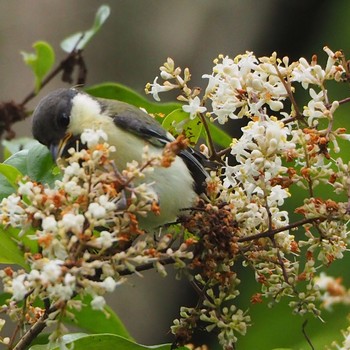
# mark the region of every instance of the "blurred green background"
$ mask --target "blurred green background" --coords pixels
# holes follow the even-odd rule
[[[339,0],[335,2],[320,0],[299,1],[281,0],[119,0],[110,1],[84,0],[0,0],[0,99],[21,101],[33,86],[32,72],[22,63],[21,50],[31,51],[31,45],[38,40],[45,40],[52,44],[56,51],[58,61],[66,56],[59,48],[60,41],[72,33],[90,28],[97,7],[104,3],[111,7],[111,15],[102,29],[87,47],[84,55],[88,69],[88,85],[108,81],[114,81],[125,84],[142,93],[146,83],[153,80],[158,73],[159,66],[170,56],[182,67],[189,67],[193,76],[193,84],[204,87],[205,82],[201,78],[202,74],[211,73],[212,61],[220,53],[234,56],[247,50],[255,52],[257,56],[267,55],[276,50],[279,56],[287,55],[294,59],[303,56],[310,58],[313,53],[317,53],[322,61],[327,60],[321,48],[326,44],[334,50],[343,49],[345,53],[350,55],[350,20],[350,6],[347,0]],[[151,272],[144,273],[144,278],[134,277],[122,286],[110,297],[110,301],[136,340],[149,345],[173,340],[168,331],[173,319],[178,315],[179,305],[191,304],[195,295],[186,282],[176,282],[170,268],[166,280]],[[267,310],[266,304],[252,306],[248,303],[251,295],[258,291],[251,271],[242,270],[239,275],[242,281],[240,303],[251,311],[253,325],[248,331],[248,336],[240,338],[237,349],[267,350],[279,347],[298,349],[310,349],[301,331],[305,319],[291,315],[291,310],[283,304]],[[333,313],[324,313],[324,323],[310,316],[306,329],[315,349],[322,349],[334,339],[341,339],[340,328],[346,328],[349,307],[336,307]],[[349,257],[335,264],[327,273],[345,276],[345,282],[350,286],[348,275]],[[18,136],[29,136],[30,120],[15,126]],[[63,85],[58,79],[46,86],[40,96]],[[349,86],[343,84],[341,95],[347,97]],[[346,105],[342,109],[344,117],[349,113]],[[209,341],[198,335],[198,343]],[[30,106],[34,108],[39,99],[35,99]]]

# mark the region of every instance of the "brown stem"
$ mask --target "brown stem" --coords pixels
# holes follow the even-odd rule
[[[45,77],[41,83],[40,89],[47,85],[48,83],[62,71],[64,70],[67,65],[72,59],[77,58],[80,56],[82,51],[80,50],[76,51],[75,48],[65,59],[61,61],[59,65]],[[23,100],[20,104],[20,106],[24,106],[26,104],[38,94],[35,90],[32,90]]]
[[[289,281],[288,274],[285,265],[281,256],[279,248],[277,246],[274,236],[269,238],[271,240],[274,247],[277,251],[277,255],[278,263],[280,266],[282,270],[283,277],[285,282],[286,283],[291,286],[290,282]]]
[[[277,74],[283,85],[294,108],[296,115],[294,118],[297,119],[302,119],[302,115],[299,110],[299,108],[295,100],[294,95],[290,87],[290,84],[288,80],[288,83],[287,83],[281,73],[276,63],[274,63],[274,66],[276,70]]]
[[[209,127],[207,121],[205,117],[202,113],[199,113],[199,117],[203,125],[207,136],[209,149],[210,151],[210,159],[213,160],[217,160],[221,161],[221,159],[218,155],[216,151],[214,142],[211,135]]]
[[[46,322],[50,314],[56,311],[62,306],[62,302],[57,302],[50,308],[45,310],[45,312],[33,326],[26,332],[13,349],[14,350],[23,350],[27,349],[34,339],[44,330],[46,326]]]
[[[323,221],[327,219],[324,217],[319,217],[317,218],[309,218],[301,220],[283,227],[277,229],[264,231],[250,236],[239,238],[238,241],[239,243],[246,242],[262,238],[269,238],[274,236],[275,234],[301,226],[308,223],[312,223],[316,221]]]
[[[221,161],[221,157],[224,156],[228,155],[230,152],[232,148],[230,147],[228,147],[224,149],[220,151],[219,151],[216,153],[217,155],[220,159]]]
[[[140,272],[152,269],[154,266],[154,264],[152,263],[145,263],[147,264],[140,265],[135,267],[135,270],[132,271],[128,270],[124,270],[119,272],[119,275],[123,276],[132,274],[135,272]],[[162,265],[166,265],[175,263],[175,261],[172,257],[168,257],[163,259],[158,260]]]
[[[306,340],[310,346],[311,349],[314,350],[315,350],[315,349],[309,337],[306,332],[306,326],[308,322],[308,320],[305,320],[302,325],[302,332]]]
[[[348,103],[349,101],[350,103],[350,97],[348,97],[343,99],[339,101],[338,100],[339,105]],[[328,110],[331,106],[331,104],[327,104],[326,107]]]

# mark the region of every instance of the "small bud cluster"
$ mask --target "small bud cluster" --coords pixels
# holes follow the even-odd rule
[[[191,268],[200,270],[200,277],[195,284],[204,301],[196,308],[182,309],[181,318],[174,324],[173,331],[178,337],[190,334],[194,325],[201,321],[208,324],[207,330],[217,330],[220,342],[225,349],[232,349],[236,333],[245,333],[246,326],[250,323],[249,318],[241,311],[241,323],[230,323],[225,315],[229,312],[231,321],[237,313],[228,307],[225,313],[218,304],[213,309],[210,302],[233,299],[239,293],[235,267],[242,258],[244,267],[253,269],[256,280],[262,288],[250,298],[252,303],[260,303],[267,297],[270,306],[285,297],[289,298],[292,311],[302,315],[309,312],[319,318],[321,306],[327,307],[335,302],[334,295],[324,292],[320,286],[322,274],[318,277],[322,267],[327,266],[344,256],[348,249],[350,209],[350,166],[341,152],[341,147],[347,149],[350,136],[344,127],[335,127],[335,117],[341,105],[349,102],[349,98],[340,101],[332,100],[327,81],[340,82],[349,82],[348,64],[341,51],[334,52],[325,46],[327,61],[324,68],[319,63],[315,54],[310,61],[303,58],[291,63],[288,57],[280,59],[275,52],[269,57],[256,57],[251,51],[233,58],[222,55],[215,59],[212,73],[203,75],[208,83],[202,97],[198,88],[190,89],[187,69],[182,84],[172,82],[177,80],[182,71],[169,59],[161,69],[161,77],[164,81],[163,85],[158,84],[157,79],[145,89],[159,100],[158,93],[179,88],[181,92],[179,99],[185,102],[183,109],[204,125],[214,121],[224,125],[230,119],[248,118],[241,137],[233,140],[229,148],[223,152],[216,152],[212,145],[203,148],[216,162],[220,157],[223,165],[207,180],[207,194],[209,202],[200,201],[195,209],[184,222],[186,229],[193,234],[192,240],[196,241]],[[304,105],[298,105],[296,94],[297,89],[300,93],[306,92],[308,100]],[[344,288],[338,302],[348,303],[348,294]],[[300,203],[298,195],[302,192],[305,200]],[[215,284],[215,299],[210,293]],[[196,96],[196,103],[189,98],[191,94]],[[222,332],[226,326],[232,333]],[[338,196],[334,199],[333,192]]]

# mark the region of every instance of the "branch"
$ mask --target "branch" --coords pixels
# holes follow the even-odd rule
[[[119,275],[122,276],[130,275],[134,273],[135,272],[140,272],[152,269],[153,267],[154,269],[154,263],[152,262],[153,263],[148,263],[140,265],[135,267],[135,270],[131,271],[132,270],[124,270],[119,272]],[[163,265],[166,265],[175,263],[175,262],[174,258],[170,257],[166,257],[168,258],[161,259],[157,261]]]
[[[262,238],[270,238],[274,236],[275,234],[301,226],[305,224],[312,223],[316,221],[323,221],[327,219],[324,217],[320,217],[318,218],[310,218],[301,220],[283,227],[276,229],[272,230],[268,230],[257,234],[245,237],[239,238],[238,241],[240,243],[254,240]]]
[[[70,81],[70,75],[72,72],[74,66],[77,62],[80,65],[84,65],[81,55],[83,50],[72,49],[74,50],[63,60],[60,63],[51,73],[47,75],[45,79],[41,82],[40,89],[41,89],[45,86],[62,71],[69,73],[66,75],[64,75],[64,81]],[[24,99],[19,105],[23,107],[26,104],[38,94],[35,90],[32,90]]]
[[[56,302],[51,308],[47,309],[46,310],[45,312],[33,326],[26,332],[13,349],[14,350],[23,350],[27,349],[32,342],[43,330],[47,326],[46,322],[50,314],[56,311],[62,306],[62,302]]]
[[[296,120],[294,119],[302,119],[303,117],[299,110],[299,108],[295,100],[294,95],[291,89],[289,81],[288,80],[288,84],[284,79],[276,63],[273,64],[276,70],[278,76],[284,87],[293,106],[296,114],[294,117],[288,119]],[[284,123],[286,123],[285,120]]]

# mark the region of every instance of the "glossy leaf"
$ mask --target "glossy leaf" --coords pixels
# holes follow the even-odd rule
[[[55,170],[56,166],[48,149],[44,146],[38,143],[28,151],[27,164],[27,175],[32,179],[39,182],[44,183],[51,185],[60,177]]]
[[[147,346],[135,343],[122,337],[116,335],[110,334],[87,335],[82,333],[76,333],[74,334],[69,334],[62,337],[62,341],[61,345],[36,345],[32,346],[29,350],[58,350],[62,348],[62,344],[64,344],[66,348],[74,348],[74,350],[104,350],[108,349],[129,350],[144,350],[148,349],[163,350],[170,350],[172,345],[168,344],[151,346]],[[187,349],[186,347],[181,349]]]
[[[35,77],[35,89],[37,93],[41,87],[42,80],[52,67],[55,61],[55,54],[53,49],[50,44],[43,41],[39,41],[33,44],[33,48],[35,49],[35,53],[21,52],[25,63],[31,68],[34,73]]]
[[[11,140],[2,140],[2,142],[1,142],[5,149],[7,154],[9,155],[4,158],[6,159],[10,156],[22,150],[29,149],[34,145],[38,143],[39,142],[33,139],[34,138],[24,137],[20,137],[22,138],[18,138]]]
[[[27,175],[27,165],[28,151],[27,149],[18,152],[9,157],[4,163],[4,164],[8,164],[11,165],[20,171],[23,175]]]
[[[13,296],[9,293],[1,292],[0,295],[0,305],[3,305],[7,303],[7,301]]]
[[[1,163],[0,164],[0,200],[6,197],[7,197],[16,191],[17,187],[17,182],[23,175],[21,171],[16,168],[16,167],[9,164]]]
[[[196,117],[193,121],[189,118],[189,114],[185,112],[181,109],[177,109],[167,115],[164,119],[162,125],[163,127],[175,136],[179,135],[179,130],[177,130],[177,126],[180,126],[180,130],[184,131],[186,136],[189,140],[192,145],[194,145],[197,143],[202,131],[203,126]]]
[[[6,177],[0,174],[0,201],[4,198],[9,196],[10,195],[15,192],[15,188],[7,181]]]
[[[126,102],[135,106],[143,108],[149,113],[156,114],[161,114],[166,115],[177,109],[181,108],[181,104],[177,103],[163,103],[151,102],[133,90],[121,84],[109,82],[92,86],[86,89],[86,92],[94,96],[102,98],[113,99],[121,101]],[[158,118],[158,120],[162,120],[162,118]]]
[[[84,305],[80,311],[70,310],[75,316],[75,320],[66,319],[65,322],[66,323],[75,325],[83,330],[93,333],[109,333],[121,336],[127,339],[132,340],[132,338],[122,322],[119,318],[111,308],[106,305],[105,310],[108,314],[108,318],[103,312],[97,310],[93,310],[90,306],[91,296],[86,296],[83,301],[83,305]]]
[[[10,185],[15,189],[17,189],[18,185],[17,186],[18,181],[23,175],[17,168],[13,166],[8,164],[0,163],[0,174],[4,176]]]
[[[24,175],[28,175],[30,179],[38,182],[45,183],[52,185],[55,181],[61,177],[60,173],[57,168],[47,147],[35,142],[29,150],[27,149],[21,151],[14,154],[5,161],[4,164],[8,164],[14,167],[20,171]],[[0,189],[0,195],[1,193],[1,187]]]
[[[19,248],[17,244],[12,239],[11,235],[7,234],[6,230],[4,227],[0,226],[0,263],[5,264],[14,264],[19,265],[25,268],[29,268],[28,267],[25,261],[23,253]]]
[[[74,50],[79,50],[83,49],[86,45],[92,38],[100,29],[109,16],[110,14],[110,7],[107,5],[101,5],[96,13],[94,22],[92,28],[84,32],[79,32],[72,35],[65,39],[61,43],[61,47],[65,52],[70,53]]]
[[[229,147],[232,141],[232,137],[228,134],[222,129],[220,127],[213,123],[209,122],[208,125],[210,132],[212,138],[215,144],[223,148],[225,148]],[[205,138],[207,137],[203,127],[203,137]]]

